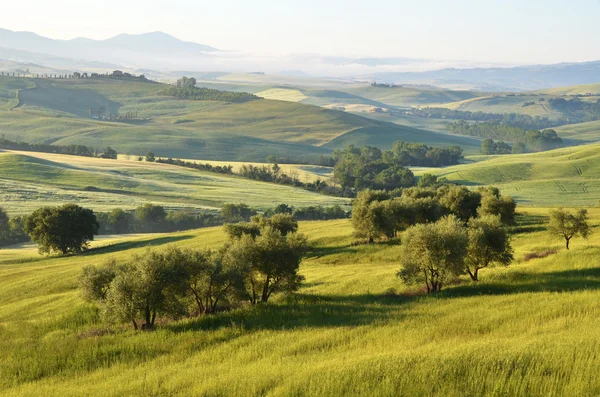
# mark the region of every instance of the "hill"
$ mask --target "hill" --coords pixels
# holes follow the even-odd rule
[[[270,209],[281,203],[302,207],[314,205],[330,206],[335,204],[346,205],[349,200],[335,197],[326,196],[296,188],[244,179],[238,177],[198,171],[170,165],[122,160],[115,160],[29,152],[0,152],[0,204],[12,214],[27,214],[44,205],[56,205],[66,202],[74,202],[98,211],[105,211],[115,208],[131,209],[147,202],[159,204],[171,209],[183,209],[194,211],[205,209],[218,210],[224,203],[245,203],[257,209]],[[310,168],[298,170],[308,175]]]
[[[281,154],[293,158],[314,158],[331,152],[326,144],[347,133],[374,135],[370,142],[386,147],[389,139],[378,142],[378,136],[393,136],[397,140],[420,142],[424,139],[437,145],[445,145],[445,141],[437,142],[437,135],[430,136],[428,131],[409,129],[343,112],[293,102],[270,100],[255,100],[243,103],[185,100],[157,95],[165,86],[160,84],[106,79],[24,79],[0,76],[0,110],[0,131],[10,140],[50,143],[59,145],[80,144],[100,148],[110,145],[121,153],[142,155],[151,150],[161,156],[215,160],[263,161],[268,155]],[[134,121],[98,120],[90,117],[90,108],[96,115],[101,107],[105,114],[115,116],[132,113],[138,116]],[[464,143],[469,150],[469,138],[456,137],[451,140],[459,144]]]
[[[30,246],[0,251],[0,344],[3,354],[0,383],[4,395],[163,395],[168,394],[257,396],[261,395],[380,396],[398,395],[462,396],[466,395],[591,396],[599,393],[597,342],[599,307],[599,237],[596,233],[589,242],[577,241],[569,252],[562,250],[548,258],[524,261],[528,253],[562,248],[562,242],[549,240],[545,231],[514,235],[516,262],[508,268],[484,270],[477,285],[465,280],[434,297],[421,296],[397,279],[399,245],[354,245],[349,221],[302,222],[299,229],[308,235],[313,248],[299,270],[307,278],[303,287],[294,298],[275,297],[268,304],[194,319],[161,323],[155,332],[138,332],[101,322],[97,309],[81,300],[76,284],[83,265],[101,264],[112,258],[124,261],[148,247],[170,243],[189,248],[218,247],[226,239],[220,228],[165,235],[148,235],[102,239],[92,245],[93,249],[83,256],[40,258]],[[523,221],[545,219],[542,210],[523,214]],[[592,211],[593,225],[598,225],[600,213]]]
[[[504,193],[513,197],[522,205],[551,206],[559,205],[568,206],[593,206],[598,205],[598,197],[600,197],[600,144],[592,144],[582,146],[560,149],[540,153],[516,155],[505,155],[493,157],[485,156],[476,157],[474,162],[440,169],[419,169],[418,174],[428,172],[445,177],[455,182],[472,186],[483,185],[493,185],[499,187]]]

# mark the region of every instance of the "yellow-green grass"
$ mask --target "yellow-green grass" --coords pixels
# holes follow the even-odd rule
[[[503,94],[469,99],[462,101],[444,104],[439,106],[450,109],[464,111],[492,113],[512,113],[525,114],[534,117],[539,116],[554,119],[568,116],[561,112],[557,111],[547,104],[547,97],[544,102],[539,102],[541,96],[537,95],[516,95],[508,96]],[[535,102],[533,105],[523,106],[525,102]]]
[[[384,88],[369,86],[364,86],[360,87],[355,87],[340,89],[343,91],[355,95],[366,98],[393,106],[407,107],[421,105],[427,105],[431,106],[454,102],[487,95],[486,93],[471,91],[455,91],[443,89],[433,89],[414,87],[388,88]]]
[[[596,83],[594,84],[588,84],[573,86],[561,87],[551,88],[535,91],[540,94],[561,95],[583,95],[590,94],[600,96],[600,83]]]
[[[400,261],[400,246],[392,244],[354,246],[350,221],[304,222],[299,226],[314,246],[299,270],[307,279],[295,299],[276,297],[269,305],[242,309],[205,318],[164,323],[154,332],[134,332],[125,327],[112,327],[103,323],[94,307],[83,302],[77,293],[77,278],[84,265],[101,263],[110,258],[125,260],[148,245],[176,244],[182,247],[218,247],[226,239],[219,228],[164,235],[125,237],[114,245],[79,256],[31,261],[31,251],[23,251],[23,261],[0,262],[0,347],[3,353],[0,382],[3,395],[202,395],[271,396],[306,395],[332,396],[347,395],[379,396],[406,395],[459,396],[469,395],[552,396],[593,396],[600,393],[598,331],[600,271],[600,234],[594,234],[589,241],[574,240],[571,251],[566,251],[559,240],[550,240],[536,222],[545,222],[546,209],[530,209],[521,219],[534,223],[529,232],[514,235],[516,262],[506,269],[483,270],[478,285],[465,279],[434,298],[415,295],[395,277]],[[558,254],[525,263],[524,254],[558,248]],[[593,225],[598,226],[600,211],[591,210]],[[387,292],[393,287],[399,295]]]
[[[498,186],[504,194],[508,194],[524,205],[544,206],[563,205],[598,205],[600,196],[600,144],[591,144],[582,146],[560,149],[539,153],[515,155],[487,156],[478,156],[471,158],[474,162],[443,168],[415,169],[415,174],[432,173],[455,182],[472,186],[489,185]]]
[[[572,124],[554,128],[560,137],[564,139],[578,141],[589,142],[600,141],[600,121],[592,121],[590,122]]]
[[[305,182],[314,182],[318,180],[325,181],[330,181],[333,176],[333,167],[320,166],[304,164],[278,164],[278,165],[284,173],[292,177],[297,176],[300,181]],[[270,167],[274,164],[270,163],[258,162],[245,162],[223,161],[208,160],[182,159],[188,161],[203,164],[207,163],[216,166],[232,166],[233,172],[239,172],[243,165],[251,165],[257,167],[261,167],[265,166]],[[119,158],[124,159],[131,160],[131,156],[125,155],[120,155]]]
[[[296,89],[277,88],[274,88],[259,92],[256,95],[266,99],[271,99],[287,101],[294,102],[299,102],[307,98],[301,91]]]
[[[238,177],[198,171],[170,165],[120,160],[113,160],[28,152],[0,152],[0,202],[11,214],[26,214],[43,205],[52,205],[68,202],[74,202],[101,211],[119,207],[130,209],[147,202],[163,205],[171,209],[186,209],[190,210],[217,209],[226,203],[244,203],[259,209],[268,209],[282,203],[299,207],[315,205],[331,206],[335,204],[348,205],[348,199],[327,196],[292,187],[249,180]]]

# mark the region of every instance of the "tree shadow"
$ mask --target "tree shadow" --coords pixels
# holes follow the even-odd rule
[[[117,243],[91,249],[81,254],[87,256],[110,253],[119,252],[119,251],[133,249],[143,247],[151,247],[158,246],[175,242],[194,238],[194,235],[183,235],[181,236],[174,236],[158,237],[150,240],[132,241]]]
[[[436,296],[443,297],[461,297],[481,295],[497,295],[536,292],[569,292],[585,290],[596,290],[600,289],[600,268],[588,268],[590,269],[568,270],[559,272],[539,273],[527,273],[519,271],[514,271],[507,273],[488,282],[469,283],[460,285],[442,291]]]
[[[239,327],[247,331],[292,329],[301,328],[351,327],[364,325],[386,319],[393,315],[395,319],[401,320],[407,314],[389,311],[391,307],[395,306],[399,307],[408,300],[414,298],[403,298],[398,296],[372,295],[326,296],[303,294],[297,294],[287,298],[284,302],[278,303],[261,304],[251,307],[242,308],[209,316],[199,317],[190,321],[172,324],[167,327],[175,332],[198,331],[212,330],[229,327]]]

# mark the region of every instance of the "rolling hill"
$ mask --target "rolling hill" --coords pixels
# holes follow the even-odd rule
[[[600,195],[600,143],[560,149],[539,153],[515,155],[505,155],[493,157],[487,156],[476,157],[474,162],[440,169],[419,169],[417,174],[432,173],[457,183],[472,186],[492,185],[500,188],[503,193],[512,196],[522,205],[549,206],[597,206]]]
[[[469,138],[455,137],[440,140],[440,136],[430,132],[365,118],[349,113],[287,101],[257,100],[241,103],[184,100],[158,95],[165,85],[140,82],[103,79],[37,79],[5,77],[0,77],[0,113],[0,130],[6,139],[48,143],[60,145],[81,144],[99,148],[111,146],[120,152],[141,155],[151,150],[161,156],[214,160],[264,161],[267,156],[274,154],[294,158],[312,158],[329,153],[335,144],[327,145],[347,133],[372,136],[368,142],[387,148],[391,143],[390,139],[432,143],[439,146],[450,142],[464,146],[467,153],[475,153],[478,149]],[[90,107],[96,112],[102,106],[107,114],[120,115],[128,112],[138,114],[138,120],[122,121],[97,120],[89,117]]]
[[[170,165],[122,160],[115,160],[29,152],[0,152],[0,203],[10,214],[27,214],[44,205],[56,205],[66,202],[74,202],[101,212],[116,208],[132,209],[146,202],[159,204],[171,209],[185,209],[191,211],[206,210],[218,210],[224,203],[244,203],[259,209],[268,209],[282,203],[302,207],[314,205],[330,206],[335,204],[348,205],[349,199],[326,196],[296,188],[244,179],[238,177],[198,171]],[[298,172],[308,174],[311,169],[298,167]],[[297,166],[287,166],[288,173]]]

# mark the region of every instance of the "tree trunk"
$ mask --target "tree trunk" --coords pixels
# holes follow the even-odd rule
[[[569,246],[570,238],[567,238],[566,241],[566,249],[569,250]]]
[[[268,275],[263,286],[262,298],[261,296],[261,301],[265,303],[268,301],[269,293],[268,295],[268,290],[270,281],[270,277]]]
[[[134,320],[132,320],[133,326],[134,326],[134,330],[136,331],[138,330],[138,326],[136,321]]]

